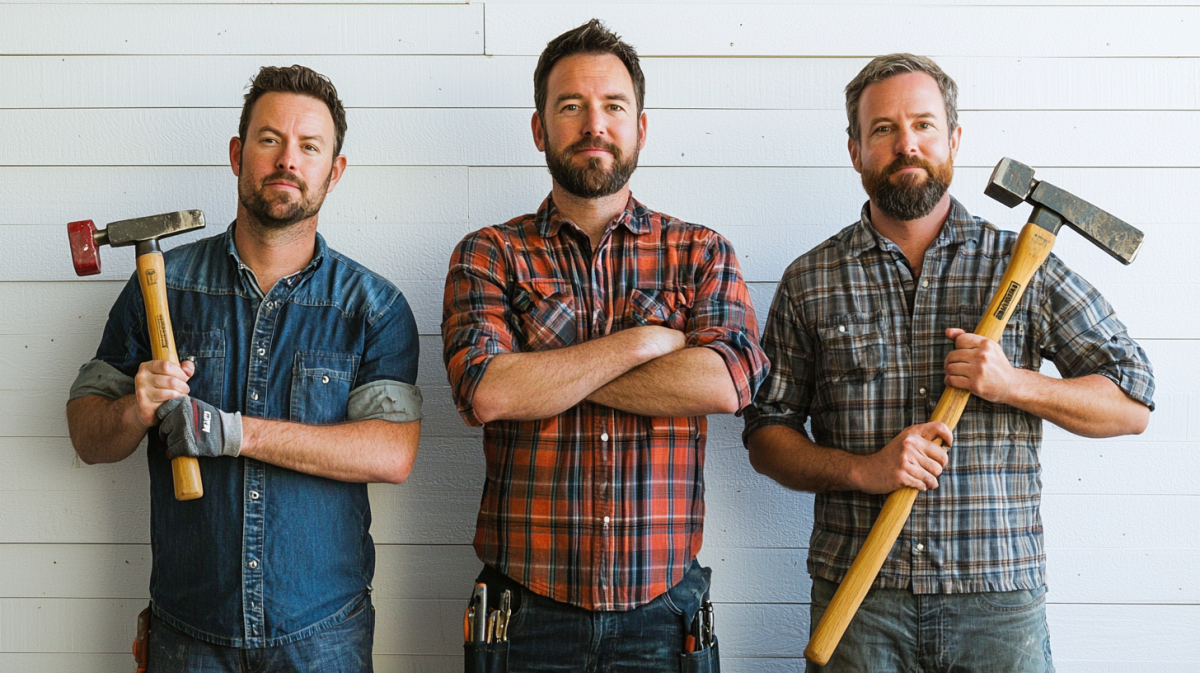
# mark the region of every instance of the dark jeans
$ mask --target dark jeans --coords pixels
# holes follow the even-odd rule
[[[807,670],[811,673],[892,672],[903,673],[1053,673],[1045,610],[1045,586],[1035,590],[983,593],[916,595],[907,590],[871,588],[827,665],[821,668],[808,661]],[[820,578],[813,578],[810,633],[820,619],[839,585]]]
[[[189,636],[152,617],[149,644],[148,673],[271,673],[319,671],[323,673],[369,673],[373,671],[372,657],[374,613],[370,598],[366,596],[360,605],[341,623],[298,641],[279,646],[257,649],[232,648],[213,644]]]
[[[540,672],[586,673],[719,672],[718,647],[684,655],[685,638],[692,619],[709,591],[711,571],[694,562],[681,581],[667,592],[647,604],[628,611],[589,611],[536,594],[487,566],[477,581],[488,584],[489,603],[496,601],[505,589],[513,592],[514,600],[507,652],[491,658],[490,671],[515,673]]]

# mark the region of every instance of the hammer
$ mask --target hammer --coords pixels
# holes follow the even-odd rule
[[[98,274],[101,269],[99,246],[106,244],[115,247],[135,245],[137,273],[144,300],[153,359],[179,363],[168,308],[163,256],[158,239],[205,227],[203,212],[199,210],[188,210],[109,223],[107,230],[97,230],[91,219],[68,223],[68,233],[75,270],[78,276]],[[171,459],[176,499],[182,501],[200,498],[204,493],[197,458],[181,456]]]
[[[984,193],[1011,208],[1026,201],[1035,206],[1012,250],[1008,268],[1003,275],[986,311],[973,332],[998,342],[1029,281],[1051,252],[1059,229],[1065,224],[1126,265],[1134,260],[1143,240],[1142,232],[1108,213],[1051,184],[1033,179],[1034,169],[1006,157],[999,162],[992,174]],[[805,649],[805,657],[819,666],[827,663],[887,557],[909,516],[918,493],[913,487],[902,487],[889,496],[864,544],[835,594]],[[965,390],[947,386],[929,421],[941,421],[953,430],[961,416],[971,394]]]

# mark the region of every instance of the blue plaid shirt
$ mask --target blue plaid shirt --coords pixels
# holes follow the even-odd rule
[[[784,274],[769,314],[762,345],[773,366],[746,415],[745,436],[768,425],[783,425],[803,433],[808,420],[815,443],[861,455],[877,452],[905,427],[928,421],[944,389],[944,361],[954,344],[943,335],[947,327],[974,330],[1004,272],[1016,236],[971,215],[955,200],[939,236],[925,254],[922,275],[914,280],[900,248],[873,230],[865,204],[860,220],[794,261]],[[1045,560],[1040,513],[1040,469],[1041,419],[1019,409],[972,396],[954,433],[955,440],[937,489],[920,493],[909,519],[873,585],[879,588],[909,588],[915,593],[951,593],[1034,589],[1045,584]],[[1152,407],[1153,373],[1145,353],[1128,335],[1105,298],[1052,254],[1033,278],[1000,341],[1014,366],[1038,371],[1044,358],[1053,361],[1065,379],[1098,373],[1114,381],[1128,396]],[[859,551],[887,496],[851,491],[817,493],[808,564],[810,574],[840,583]]]

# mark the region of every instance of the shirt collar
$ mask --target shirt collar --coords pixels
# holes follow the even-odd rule
[[[653,232],[655,224],[651,215],[651,211],[630,195],[623,212],[608,224],[606,231],[622,225],[635,235],[639,235]],[[552,195],[548,195],[539,208],[534,219],[534,225],[539,234],[544,238],[550,238],[557,235],[563,223],[569,221],[564,219],[553,202]]]
[[[315,272],[322,264],[328,250],[327,244],[320,233],[316,231],[315,236],[314,257],[304,269],[281,280],[291,286]],[[250,267],[243,262],[236,247],[234,234],[236,226],[236,219],[225,230],[226,246],[228,254],[240,271],[250,271]]]
[[[951,196],[950,210],[938,237],[934,241],[931,247],[935,248],[964,243],[969,240],[979,241],[982,228],[980,222],[969,213],[963,205]],[[852,229],[845,243],[850,253],[856,255],[875,246],[885,249],[896,245],[878,233],[873,226],[870,219],[870,201],[863,204],[859,221]]]

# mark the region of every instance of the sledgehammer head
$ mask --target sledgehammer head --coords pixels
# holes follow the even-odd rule
[[[1143,232],[1101,209],[1051,184],[1033,179],[1034,169],[1005,156],[996,166],[985,190],[986,194],[1011,208],[1022,202],[1028,202],[1039,208],[1051,211],[1059,217],[1035,218],[1031,220],[1051,230],[1054,235],[1064,222],[1113,257],[1127,265],[1135,259],[1144,238]]]
[[[90,219],[68,223],[68,233],[75,270],[78,276],[98,274],[102,270],[98,246],[108,244],[114,248],[152,241],[205,227],[203,212],[199,210],[188,210],[120,221],[111,223],[106,230],[97,230]]]

